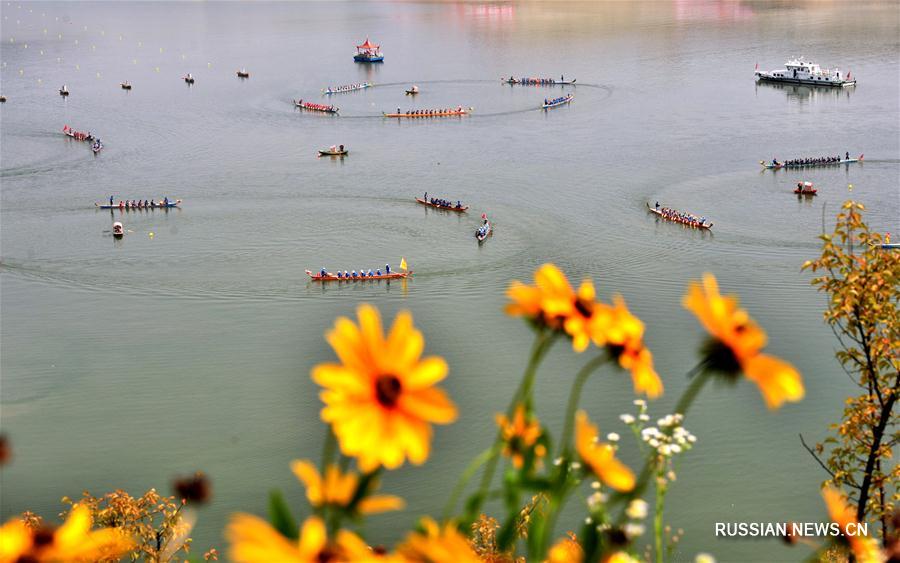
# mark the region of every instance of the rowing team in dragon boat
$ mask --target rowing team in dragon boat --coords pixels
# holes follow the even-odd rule
[[[511,75],[505,82],[512,84],[535,85],[544,85],[563,84],[567,83],[562,75],[559,80],[552,78],[544,78],[524,77],[516,79]],[[573,80],[569,82],[575,82]]]
[[[467,112],[461,106],[457,106],[457,108],[431,109],[408,110],[403,113],[398,106],[396,114],[384,114],[390,117],[397,116],[414,116],[421,117],[434,116],[461,115]]]
[[[167,207],[171,207],[178,204],[181,200],[170,200],[167,196],[158,202],[154,199],[146,200],[121,200],[117,203],[114,203],[114,197],[110,196],[108,205],[100,206],[104,208],[135,209],[147,209]]]
[[[359,83],[347,85],[332,87],[330,86],[324,90],[324,94],[329,94],[346,92],[358,90],[368,88],[372,86],[368,81],[363,83]]]
[[[428,198],[428,194],[429,193],[425,192],[423,200],[434,206],[449,208],[454,209],[463,209],[464,207],[459,199],[455,205],[451,201],[438,198]]]
[[[707,222],[705,216],[698,216],[693,214],[680,211],[666,207],[661,207],[657,200],[654,211],[659,215],[666,219],[684,224],[692,227],[703,228],[709,228],[713,225]]]
[[[80,132],[73,129],[66,124],[63,129],[64,134],[71,138],[81,141],[88,141],[93,140],[93,135],[89,132]]]
[[[780,162],[775,158],[772,159],[772,165],[777,166],[807,166],[839,163],[850,160],[849,152],[845,152],[845,156],[843,158],[839,155],[835,156],[828,156],[808,158],[793,159]]]
[[[567,103],[575,97],[571,94],[566,95],[550,100],[546,98],[545,99],[542,107],[546,109],[547,108],[553,107]]]
[[[339,108],[333,105],[320,104],[311,102],[304,102],[301,98],[300,100],[294,100],[295,106],[305,109],[330,113],[337,113],[339,110]]]
[[[349,272],[345,269],[342,273],[340,270],[334,273],[329,272],[324,268],[322,268],[319,273],[321,277],[326,277],[333,276],[339,279],[347,279],[370,278],[382,276],[382,270],[379,268],[374,271],[371,269],[366,270],[362,269],[357,272],[355,269]],[[385,264],[385,274],[391,274],[390,264]]]

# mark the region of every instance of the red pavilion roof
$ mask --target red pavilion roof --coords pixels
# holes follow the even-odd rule
[[[367,37],[364,43],[360,45],[357,46],[358,49],[378,49],[380,46],[371,43],[368,37]]]

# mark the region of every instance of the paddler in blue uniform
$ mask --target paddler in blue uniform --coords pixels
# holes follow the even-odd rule
[[[109,198],[109,205],[112,206],[113,206],[114,202],[114,196],[111,195]]]
[[[391,273],[390,266],[391,265],[387,264],[386,263],[385,268],[386,275],[388,275]]]

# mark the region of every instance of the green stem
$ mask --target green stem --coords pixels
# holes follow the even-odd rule
[[[529,400],[537,369],[542,359],[551,346],[555,339],[553,333],[538,332],[532,348],[531,355],[522,380],[507,409],[506,414],[507,418],[512,418],[517,404]],[[489,489],[499,458],[502,441],[502,431],[498,430],[497,435],[491,448],[491,455],[487,462],[475,499],[467,515],[467,520],[472,521],[477,516],[476,512],[480,509],[485,499],[485,493]]]
[[[689,409],[704,386],[711,376],[711,372],[705,369],[706,367],[705,363],[701,362],[690,371],[688,373],[688,377],[693,376],[693,380],[688,388],[684,391],[679,399],[673,412],[679,413],[685,418]],[[652,470],[652,463],[655,457],[651,456],[645,463],[638,479],[635,487],[632,492],[622,497],[628,499],[641,498],[648,484]],[[618,522],[622,521],[621,515]]]
[[[324,475],[329,464],[330,465],[334,457],[337,447],[337,443],[336,438],[331,428],[329,426],[326,431],[327,432],[323,448],[320,471],[324,477]]]
[[[658,471],[657,475],[655,508],[654,521],[654,529],[656,560],[657,563],[663,563],[664,559],[663,516],[664,504],[664,500],[666,492],[666,486],[662,480],[662,476]]]
[[[565,426],[561,438],[561,444],[559,452],[559,457],[568,457],[568,453],[570,448],[574,424],[575,413],[577,409],[583,387],[591,374],[598,368],[608,360],[608,356],[604,354],[596,357],[585,364],[576,376],[570,392],[564,421]]]
[[[444,508],[442,515],[442,520],[447,521],[450,517],[455,507],[458,498],[473,475],[480,467],[495,455],[496,446],[493,446],[485,450],[474,459],[470,463],[464,471],[451,493],[450,497]]]

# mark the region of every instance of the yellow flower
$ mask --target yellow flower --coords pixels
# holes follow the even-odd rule
[[[344,530],[339,531],[334,542],[328,541],[325,525],[319,517],[311,517],[302,524],[299,540],[292,540],[282,535],[264,520],[253,515],[238,513],[233,516],[226,529],[226,537],[231,545],[230,558],[237,563],[330,563],[376,561],[377,557],[369,547],[357,536],[351,532]]]
[[[291,469],[299,480],[305,484],[307,492],[307,498],[311,505],[316,508],[328,505],[344,508],[348,507],[356,494],[359,483],[358,476],[353,472],[342,474],[340,469],[334,464],[328,466],[323,479],[314,464],[306,460],[296,460],[291,463]],[[370,514],[392,510],[398,510],[404,508],[404,502],[401,498],[390,495],[371,495],[361,499],[355,509],[362,514]]]
[[[524,405],[518,404],[511,421],[504,414],[497,414],[495,419],[500,429],[503,441],[505,442],[504,455],[511,457],[515,469],[521,469],[524,463],[524,456],[534,447],[535,456],[539,458],[546,454],[546,448],[540,444],[535,447],[536,442],[542,436],[541,428],[537,419],[526,415]]]
[[[458,531],[452,523],[448,523],[441,527],[432,519],[427,517],[422,519],[423,532],[410,533],[404,543],[397,548],[398,554],[411,563],[480,563],[481,559],[476,555],[465,536]]]
[[[16,561],[30,551],[33,544],[32,531],[27,527],[23,521],[14,517],[0,528],[0,563],[11,563]]]
[[[581,563],[584,557],[584,553],[574,534],[575,533],[569,532],[569,536],[560,540],[552,546],[549,552],[545,563]]]
[[[576,448],[580,457],[600,480],[600,481],[619,492],[629,492],[635,487],[635,477],[631,470],[615,457],[615,450],[611,444],[598,442],[598,428],[590,422],[585,411],[579,411],[576,415]]]
[[[11,520],[0,529],[0,562],[24,560],[41,562],[48,561],[84,562],[105,559],[118,559],[133,546],[133,541],[117,528],[91,529],[92,522],[89,508],[75,505],[64,523],[55,530],[45,529],[31,530],[21,521]]]
[[[513,316],[523,316],[540,325],[556,330],[564,330],[572,339],[573,347],[577,352],[585,351],[591,340],[591,319],[597,306],[595,288],[590,280],[583,281],[578,290],[574,291],[563,273],[554,264],[544,264],[534,274],[535,286],[528,286],[514,280],[507,293],[512,302],[506,306],[506,312]]]
[[[384,336],[379,312],[369,304],[358,307],[359,326],[343,316],[337,319],[334,329],[325,335],[340,360],[340,364],[320,364],[312,370],[312,379],[326,389],[320,395],[325,405],[321,414],[323,420],[330,423],[345,455],[356,457],[360,468],[368,473],[382,465],[390,469],[398,468],[406,459],[415,464],[421,464],[428,458],[432,432],[431,423],[446,424],[456,420],[457,409],[442,390],[433,386],[447,376],[447,363],[439,357],[420,358],[425,344],[422,334],[413,327],[411,315],[405,311],[398,315],[388,335]]]
[[[643,342],[644,324],[628,310],[623,298],[618,295],[614,297],[612,306],[603,306],[592,319],[592,332],[595,344],[599,346],[606,345],[611,354],[618,359],[620,367],[630,371],[635,393],[644,393],[650,398],[656,398],[663,394],[663,384],[653,366],[652,355]]]
[[[601,559],[602,563],[640,563],[640,560],[634,557],[626,552],[622,551],[618,551],[610,554],[606,555]]]
[[[708,357],[714,368],[729,373],[744,372],[748,379],[757,384],[769,408],[778,408],[786,401],[796,402],[804,397],[804,388],[800,374],[792,365],[778,358],[760,353],[767,340],[765,332],[751,319],[746,311],[738,307],[737,297],[720,295],[716,279],[712,274],[705,274],[702,283],[692,282],[683,301],[684,306],[695,314],[700,322],[710,334],[716,343]]]
[[[844,496],[839,490],[832,487],[825,487],[822,492],[831,520],[839,525],[844,540],[848,543],[855,558],[859,563],[877,563],[883,560],[878,545],[878,541],[873,537],[866,537],[858,535],[857,521],[853,509],[848,505]]]

